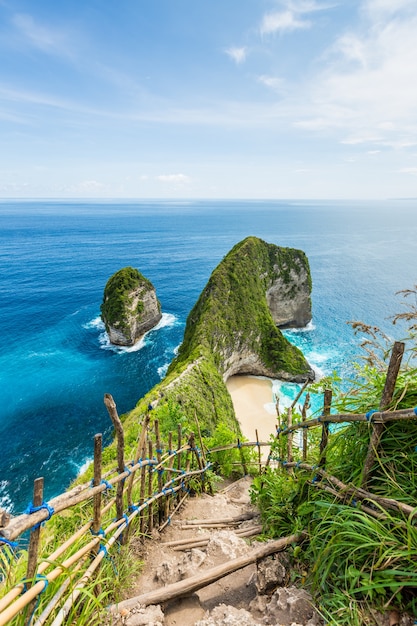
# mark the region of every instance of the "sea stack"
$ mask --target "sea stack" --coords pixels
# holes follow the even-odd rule
[[[155,290],[151,282],[136,269],[131,267],[125,267],[114,274],[108,281],[104,290],[103,302],[101,306],[101,314],[110,342],[115,345],[124,346],[132,346],[148,331],[154,327],[162,318],[161,309]]]
[[[296,382],[314,380],[314,372],[299,349],[288,341],[281,332],[279,328],[304,327],[311,319],[311,293],[312,283],[308,260],[303,251],[269,244],[255,237],[248,237],[233,248],[213,272],[206,286],[188,318],[183,341],[177,358],[171,365],[168,371],[172,371],[178,363],[195,359],[195,354],[209,353],[224,381],[235,374],[249,374]]]

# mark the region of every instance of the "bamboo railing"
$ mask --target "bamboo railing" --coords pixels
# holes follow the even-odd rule
[[[115,428],[117,443],[117,468],[102,476],[102,437],[98,433],[94,439],[94,474],[91,482],[79,485],[45,503],[43,499],[43,478],[35,481],[33,503],[25,513],[16,517],[0,515],[0,549],[13,558],[13,550],[20,550],[15,541],[30,530],[26,578],[9,589],[0,598],[0,626],[10,623],[38,626],[63,624],[87,585],[94,584],[94,577],[104,558],[108,558],[118,545],[127,541],[129,532],[148,537],[156,527],[161,533],[186,500],[192,483],[210,492],[211,486],[205,475],[219,454],[235,449],[239,451],[235,465],[239,465],[243,474],[261,474],[270,466],[307,472],[315,477],[309,483],[348,504],[359,499],[363,511],[374,517],[384,518],[384,510],[394,510],[412,518],[417,518],[417,509],[407,504],[372,494],[366,488],[376,450],[385,424],[391,421],[417,419],[417,408],[392,411],[384,410],[392,398],[396,376],[389,366],[386,384],[379,409],[365,414],[331,414],[331,392],[325,392],[322,416],[306,419],[306,412],[309,405],[309,394],[300,410],[301,421],[292,424],[292,411],[301,394],[296,399],[288,411],[288,424],[282,424],[278,418],[275,443],[287,436],[285,459],[274,455],[274,442],[261,442],[255,430],[256,442],[240,441],[208,450],[204,449],[197,417],[195,416],[200,447],[196,445],[194,433],[183,445],[183,435],[178,425],[176,449],[172,449],[173,435],[169,435],[165,448],[161,442],[158,420],[154,421],[154,442],[151,437],[149,414],[144,418],[134,459],[126,463],[124,456],[124,435],[113,398],[106,393],[104,401]],[[331,432],[329,425],[364,421],[369,424],[370,446],[365,464],[366,472],[360,487],[345,484],[326,470],[326,453]],[[84,520],[91,511],[91,518],[50,554],[39,554],[44,525],[51,516],[70,511],[77,515],[82,505]],[[314,428],[322,428],[318,465],[307,464],[307,432]],[[292,434],[302,431],[301,448],[297,453],[299,460],[294,462]],[[398,367],[398,350],[391,360]],[[267,456],[262,457],[261,448],[266,448]],[[245,454],[245,449],[253,450],[252,454]],[[7,589],[7,580],[3,580],[3,587]],[[38,609],[39,597],[43,600]]]

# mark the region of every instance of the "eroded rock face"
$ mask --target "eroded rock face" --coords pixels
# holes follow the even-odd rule
[[[289,271],[290,281],[285,281],[279,272],[279,267],[274,267],[277,273],[277,277],[271,286],[267,291],[266,296],[269,309],[276,325],[281,328],[301,328],[306,326],[312,319],[310,294],[311,290],[310,278],[309,273],[304,265],[296,258],[293,266]]]
[[[119,271],[110,278],[106,285],[101,309],[102,315],[110,341],[113,345],[132,346],[148,331],[154,327],[160,320],[162,316],[158,299],[152,283],[148,280],[137,270],[128,266]]]

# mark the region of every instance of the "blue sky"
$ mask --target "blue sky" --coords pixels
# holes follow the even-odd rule
[[[0,197],[209,198],[363,198],[417,197],[417,0],[0,0]]]

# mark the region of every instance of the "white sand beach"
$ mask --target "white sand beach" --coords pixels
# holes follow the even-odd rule
[[[270,380],[251,376],[234,376],[229,378],[226,384],[229,392],[232,398],[233,404],[237,418],[241,426],[242,434],[250,441],[256,441],[256,437],[255,430],[258,430],[259,440],[267,442],[272,434],[276,432],[277,421],[276,412],[271,410],[273,406],[272,383]],[[265,407],[269,405],[270,411]]]

